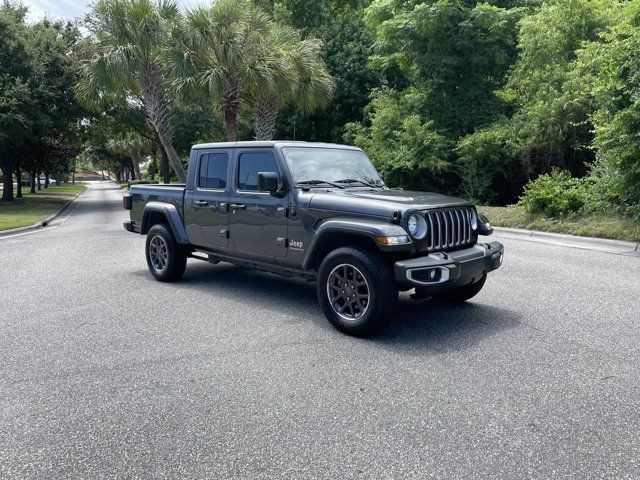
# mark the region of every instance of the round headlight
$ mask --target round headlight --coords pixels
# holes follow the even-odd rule
[[[478,226],[478,218],[476,212],[473,210],[472,209],[471,216],[471,227],[474,231],[477,230]]]
[[[411,236],[419,240],[425,237],[427,233],[427,225],[426,221],[424,217],[418,214],[412,214],[408,219],[407,224],[407,228]]]

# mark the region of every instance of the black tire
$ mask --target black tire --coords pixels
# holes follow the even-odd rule
[[[318,301],[326,317],[335,328],[344,333],[356,336],[366,336],[374,333],[386,326],[391,319],[398,300],[398,289],[391,269],[376,252],[354,247],[343,247],[333,251],[326,256],[319,268],[318,274],[317,291]],[[347,302],[351,303],[341,315],[337,310]],[[340,284],[340,276],[354,283],[348,284]],[[344,293],[349,292],[354,300],[345,300]],[[337,291],[336,282],[346,289]],[[329,295],[341,297],[333,302]],[[366,289],[368,296],[365,301],[364,294]]]
[[[458,303],[466,301],[478,294],[482,289],[486,281],[487,275],[486,272],[479,281],[464,286],[443,294],[435,295],[433,298],[438,301],[450,303]]]
[[[181,278],[185,270],[186,266],[187,256],[185,248],[177,243],[173,234],[167,226],[163,224],[158,224],[151,227],[147,234],[146,247],[145,251],[147,263],[150,272],[156,280],[163,282],[175,281]]]

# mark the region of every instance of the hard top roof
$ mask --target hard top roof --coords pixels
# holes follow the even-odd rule
[[[272,147],[276,146],[285,147],[291,147],[295,146],[299,147],[316,148],[336,148],[354,150],[360,150],[359,148],[346,145],[326,143],[283,140],[273,140],[271,141],[249,141],[227,142],[220,142],[196,144],[191,148],[196,149],[232,148],[263,147]]]

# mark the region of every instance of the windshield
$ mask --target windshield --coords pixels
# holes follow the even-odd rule
[[[337,182],[344,186],[349,186],[349,183],[380,187],[384,186],[382,179],[371,162],[362,151],[333,148],[285,147],[283,150],[286,161],[296,183],[307,183],[311,184],[323,182],[330,184]]]

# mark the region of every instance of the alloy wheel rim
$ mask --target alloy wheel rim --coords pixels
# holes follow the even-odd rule
[[[352,265],[348,264],[340,264],[333,269],[329,275],[327,281],[327,293],[328,299],[333,310],[338,316],[347,321],[354,321],[358,320],[364,316],[369,308],[370,300],[370,291],[368,283],[365,277],[359,269]]]
[[[151,239],[149,251],[149,257],[152,265],[154,269],[158,272],[164,271],[167,265],[168,261],[168,250],[167,245],[163,237],[156,235]]]

